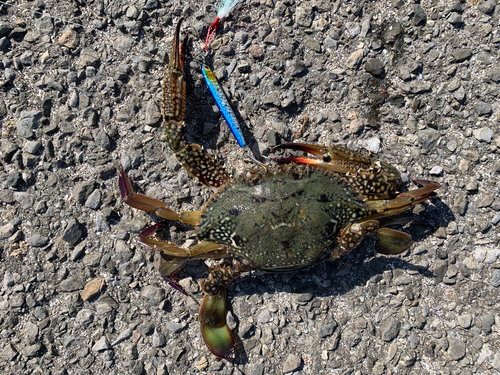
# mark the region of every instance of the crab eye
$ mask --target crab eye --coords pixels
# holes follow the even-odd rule
[[[323,157],[323,161],[328,163],[329,162],[331,161],[331,157],[330,154],[324,154]]]

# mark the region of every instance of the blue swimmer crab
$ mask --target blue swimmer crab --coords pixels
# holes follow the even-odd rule
[[[137,209],[156,213],[159,217],[194,225],[195,229],[186,238],[198,240],[197,244],[188,248],[182,248],[171,242],[159,239],[155,234],[160,223],[148,228],[139,235],[139,240],[143,245],[160,252],[167,261],[159,270],[162,277],[176,289],[185,293],[175,280],[175,273],[190,259],[217,259],[227,257],[233,257],[232,266],[219,266],[211,268],[207,278],[200,283],[205,294],[199,313],[201,333],[208,348],[216,357],[229,358],[234,350],[234,338],[226,322],[226,287],[244,271],[287,272],[301,269],[326,260],[335,260],[356,248],[366,236],[376,237],[375,250],[383,254],[398,254],[408,249],[413,243],[409,234],[383,227],[390,221],[380,219],[407,211],[413,206],[435,196],[440,185],[436,182],[421,180],[414,181],[424,187],[398,194],[397,190],[402,181],[399,171],[390,165],[339,146],[324,146],[294,143],[282,144],[276,148],[301,151],[313,157],[292,156],[274,160],[283,163],[277,167],[267,166],[246,171],[236,178],[231,178],[221,165],[198,145],[186,143],[184,139],[184,121],[186,106],[186,86],[183,69],[184,65],[183,43],[178,42],[182,18],[176,28],[169,63],[164,75],[163,100],[164,139],[183,167],[201,183],[215,190],[214,194],[201,210],[176,213],[159,200],[133,191],[130,181],[122,168],[119,180],[121,194],[126,204]]]

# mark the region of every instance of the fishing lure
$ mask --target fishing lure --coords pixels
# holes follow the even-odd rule
[[[219,0],[216,7],[218,11],[217,12],[217,16],[213,23],[210,26],[208,30],[205,45],[203,48],[203,50],[205,53],[208,47],[208,44],[211,38],[217,29],[220,21],[229,15],[229,14],[236,6],[241,0]]]
[[[246,144],[242,134],[241,128],[235,114],[230,105],[225,95],[214,74],[210,68],[206,64],[202,64],[202,72],[207,85],[218,107],[222,114],[230,129],[237,141],[240,147],[244,148]]]

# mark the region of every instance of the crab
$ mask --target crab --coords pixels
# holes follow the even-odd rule
[[[275,148],[299,151],[308,156],[291,156],[274,159],[278,165],[257,166],[232,179],[216,160],[198,145],[186,143],[184,139],[184,121],[186,106],[186,85],[184,79],[184,44],[179,41],[182,18],[176,27],[170,59],[164,76],[163,99],[164,139],[185,170],[202,184],[216,191],[200,211],[174,212],[160,200],[135,192],[124,170],[120,171],[119,186],[124,202],[131,207],[154,213],[165,220],[177,220],[196,227],[186,238],[199,241],[186,249],[159,238],[156,232],[161,224],[157,224],[143,231],[138,238],[143,245],[160,252],[166,261],[159,269],[162,278],[180,292],[186,294],[176,280],[176,273],[188,260],[232,258],[232,265],[210,267],[208,277],[201,281],[201,288],[205,294],[199,312],[201,334],[209,350],[217,357],[228,358],[233,354],[235,343],[232,333],[227,324],[226,290],[229,284],[243,272],[253,270],[268,272],[288,272],[308,267],[320,262],[337,259],[355,249],[365,237],[376,237],[375,250],[383,254],[399,254],[410,248],[413,242],[409,234],[385,227],[392,222],[388,217],[408,211],[415,205],[435,196],[440,183],[423,180],[416,180],[422,187],[403,193],[397,193],[401,182],[400,172],[389,164],[336,145],[325,146],[296,143],[282,144]]]

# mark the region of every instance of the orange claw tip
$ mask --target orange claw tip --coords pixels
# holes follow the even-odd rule
[[[315,159],[312,159],[304,157],[296,157],[290,156],[292,157],[278,158],[273,158],[272,160],[277,162],[288,163],[292,162],[295,163],[300,164],[319,165],[319,161]]]

